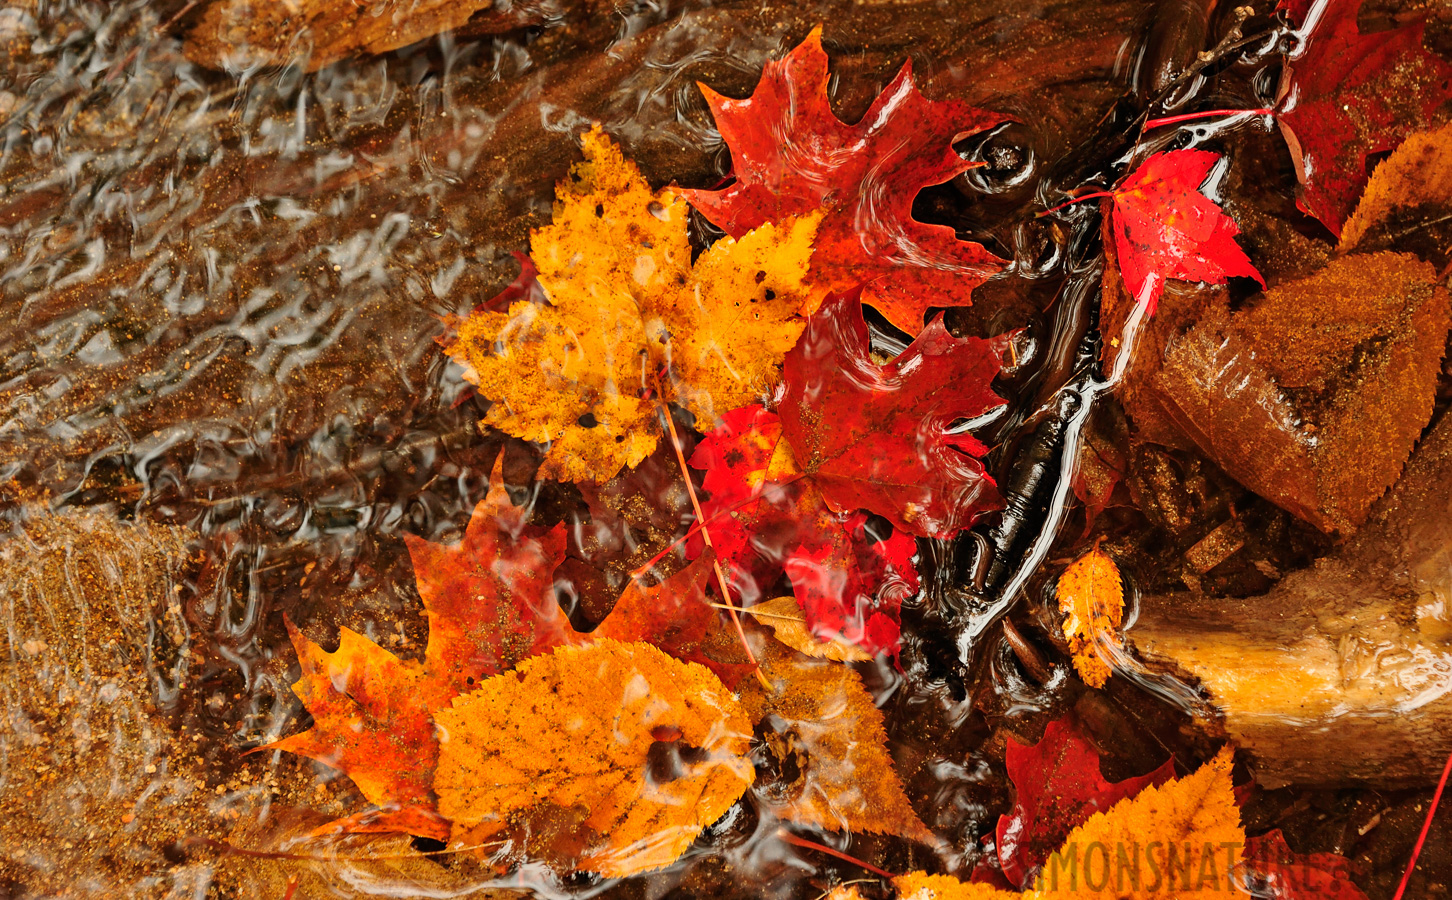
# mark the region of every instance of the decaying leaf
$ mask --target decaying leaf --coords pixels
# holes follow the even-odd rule
[[[1340,256],[1313,277],[1279,284],[1239,311],[1211,303],[1195,326],[1167,343],[1160,371],[1154,375],[1152,401],[1197,448],[1251,490],[1325,531],[1349,532],[1363,523],[1373,501],[1395,480],[1431,413],[1435,386],[1450,321],[1447,292],[1436,282],[1435,268],[1409,254],[1383,253]]]
[[[651,395],[659,377],[664,399],[682,404],[705,426],[723,412],[769,393],[784,353],[796,342],[816,301],[803,284],[819,213],[765,225],[736,239],[720,240],[691,264],[686,201],[669,189],[653,193],[636,168],[597,127],[581,137],[585,157],[558,186],[553,221],[532,234],[531,251],[549,304],[520,300],[503,312],[477,310],[461,323],[447,350],[464,365],[482,395],[494,401],[485,421],[509,434],[550,446],[538,474],[547,478],[600,483],[644,459],[658,444],[657,400]]]
[[[892,834],[933,845],[938,842],[911,807],[887,750],[883,718],[858,674],[845,664],[810,658],[770,643],[757,652],[770,691],[744,680],[742,702],[753,722],[765,720],[770,729],[765,743],[780,767],[797,772],[794,779],[757,792],[781,819],[826,830]]]
[[[1153,315],[1168,278],[1220,284],[1230,276],[1252,277],[1264,286],[1264,281],[1233,238],[1240,232],[1232,219],[1198,189],[1221,157],[1215,153],[1198,150],[1178,150],[1151,155],[1114,190],[1108,228],[1113,232],[1119,265],[1127,291]]]
[[[1112,672],[1096,650],[1096,642],[1119,643],[1123,614],[1123,587],[1117,566],[1109,556],[1096,547],[1071,564],[1059,578],[1056,594],[1060,611],[1065,615],[1063,630],[1069,640],[1075,668],[1085,683],[1095,688],[1102,688]]]
[[[1040,867],[1075,827],[1149,786],[1163,783],[1174,777],[1174,763],[1171,759],[1149,774],[1111,783],[1101,774],[1099,754],[1068,720],[1051,721],[1039,742],[1029,747],[1009,740],[1006,750],[1006,771],[1015,788],[1015,803],[1009,813],[1000,817],[994,834],[1002,874],[1013,884],[1027,888]]]
[[[1446,225],[1452,201],[1452,124],[1435,131],[1412,134],[1373,172],[1359,203],[1342,231],[1338,247],[1340,252],[1406,249],[1408,242],[1423,248],[1429,238],[1435,242],[1428,248],[1440,257],[1436,262],[1444,264],[1452,244]]]
[[[749,607],[744,611],[772,629],[777,639],[789,647],[808,656],[842,662],[865,661],[873,658],[869,653],[853,645],[837,640],[819,640],[809,630],[804,613],[794,597],[781,597]]]
[[[1112,897],[1118,900],[1145,900],[1170,896],[1185,900],[1223,898],[1231,889],[1231,871],[1241,863],[1245,837],[1229,774],[1234,753],[1227,747],[1193,774],[1143,791],[1092,817],[1072,831],[1043,867],[1034,888],[1045,897]]]
[[[799,343],[787,355],[784,367],[785,390],[778,406],[783,433],[801,470],[811,475],[831,508],[846,512],[864,509],[884,517],[896,528],[918,536],[945,538],[972,524],[979,515],[1002,507],[996,486],[978,460],[989,449],[976,438],[953,427],[1005,403],[991,388],[1008,350],[1008,334],[990,340],[952,337],[940,318],[931,322],[895,360],[880,366],[870,357],[869,334],[855,291],[830,298],[812,318]]]
[[[532,827],[580,807],[585,810],[569,842],[579,848],[578,867],[617,878],[673,863],[705,827],[724,814],[754,780],[754,771],[744,757],[752,731],[740,705],[708,669],[675,660],[651,645],[602,640],[584,648],[563,648],[522,662],[514,672],[493,678],[436,715],[443,734],[436,780],[440,812],[453,822],[452,842],[473,847],[505,832],[529,846]]]
[[[972,166],[953,149],[953,142],[1009,118],[955,101],[928,101],[917,91],[907,62],[856,125],[845,125],[834,115],[828,97],[828,62],[818,27],[782,61],[766,64],[753,96],[740,100],[725,98],[701,84],[721,135],[731,150],[736,182],[719,191],[684,191],[691,203],[728,234],[739,237],[765,224],[825,209],[810,278],[825,291],[845,291],[864,284],[862,299],[910,335],[920,332],[927,307],[969,305],[971,290],[1006,264],[978,244],[959,240],[952,227],[925,224],[912,218],[912,202],[922,188],[947,181]]]
[[[1367,156],[1392,149],[1411,132],[1437,120],[1437,110],[1452,94],[1452,67],[1423,47],[1423,23],[1363,35],[1357,24],[1359,1],[1317,3],[1295,0],[1287,5],[1290,16],[1306,30],[1283,67],[1277,121],[1289,147],[1303,188],[1303,207],[1338,236],[1367,180]]]
[[[703,508],[713,540],[738,595],[748,604],[756,602],[785,571],[812,635],[820,641],[842,641],[871,653],[897,651],[899,635],[898,611],[903,599],[918,590],[918,576],[911,560],[917,548],[913,538],[895,530],[884,536],[869,533],[866,516],[858,512],[833,512],[811,478],[799,470],[777,416],[756,405],[729,412],[718,427],[700,442],[690,464],[706,471],[704,486],[711,494]]]

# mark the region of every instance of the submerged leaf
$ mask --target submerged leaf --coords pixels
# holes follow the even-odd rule
[[[586,648],[566,648],[522,662],[515,672],[492,678],[436,716],[444,735],[435,783],[441,813],[453,822],[452,842],[472,846],[507,831],[527,841],[533,826],[582,807],[577,826],[558,839],[579,849],[578,867],[615,878],[668,865],[683,853],[703,828],[722,816],[752,782],[755,774],[744,758],[752,730],[735,698],[706,668],[674,660],[652,645],[601,640]],[[534,853],[551,848],[527,847]]]
[[[428,814],[433,811],[432,781],[437,749],[432,714],[452,697],[454,691],[415,663],[403,661],[351,629],[341,628],[339,648],[330,654],[286,622],[302,668],[302,676],[292,689],[314,717],[314,727],[272,743],[263,748],[297,753],[344,771],[369,801],[387,810],[382,817],[359,825],[361,831],[386,831],[406,829],[435,839],[447,833],[447,827]]]
[[[869,653],[853,645],[837,640],[818,640],[808,628],[805,616],[798,602],[793,597],[780,597],[748,608],[744,611],[772,629],[778,641],[807,656],[842,662],[865,661],[873,658]]]
[[[719,191],[687,190],[683,194],[715,224],[737,237],[768,223],[825,209],[810,278],[825,294],[863,286],[863,299],[909,335],[919,333],[928,306],[969,306],[971,290],[1006,264],[978,244],[959,240],[952,227],[922,223],[912,217],[912,201],[923,188],[945,182],[972,166],[953,149],[954,142],[1009,118],[955,101],[928,101],[917,91],[907,62],[855,126],[842,123],[828,101],[828,60],[817,28],[783,60],[767,64],[751,98],[728,99],[701,85],[723,140],[731,150],[736,182]]]
[[[550,446],[540,470],[541,477],[600,483],[647,457],[658,444],[657,400],[649,396],[660,372],[664,399],[682,404],[703,424],[770,391],[783,355],[796,341],[813,302],[803,285],[818,219],[816,214],[775,223],[715,244],[692,265],[685,200],[669,189],[653,193],[637,169],[598,128],[581,136],[584,159],[558,187],[552,223],[532,233],[531,249],[548,304],[519,300],[506,311],[475,310],[460,326],[448,349],[488,399],[495,401],[484,422],[515,436]]]
[[[1423,23],[1364,35],[1357,25],[1360,0],[1329,0],[1321,3],[1293,2],[1290,11],[1307,32],[1288,57],[1282,73],[1277,121],[1289,148],[1302,186],[1304,208],[1338,236],[1367,180],[1367,156],[1392,149],[1413,130],[1437,120],[1437,111],[1452,95],[1452,66],[1423,48]]]
[[[857,512],[833,512],[812,479],[798,470],[789,444],[782,439],[778,417],[755,405],[727,413],[719,427],[704,438],[691,458],[691,465],[706,470],[704,485],[712,494],[702,508],[714,543],[738,593],[746,603],[753,603],[785,572],[813,637],[822,641],[841,641],[869,652],[897,652],[899,635],[898,610],[903,599],[918,590],[918,576],[911,560],[917,546],[911,537],[895,531],[880,539],[867,531],[867,516]]]
[[[795,777],[763,788],[757,796],[782,819],[827,830],[892,834],[933,845],[938,842],[910,805],[886,747],[887,737],[881,714],[858,674],[846,665],[803,656],[770,643],[757,652],[770,692],[751,682],[744,682],[743,703],[753,721],[765,720],[770,728],[765,744],[781,768],[795,773]]]
[[[1223,898],[1231,890],[1232,870],[1241,863],[1245,837],[1231,784],[1232,751],[1227,747],[1193,774],[1143,791],[1093,816],[1072,831],[1046,863],[1034,886],[1045,897],[1102,897],[1120,900],[1148,900],[1172,896],[1180,900]]]
[[[1060,611],[1065,615],[1063,630],[1069,640],[1075,668],[1085,683],[1095,688],[1102,688],[1110,675],[1111,669],[1101,658],[1095,647],[1097,641],[1118,643],[1123,616],[1123,586],[1118,569],[1112,559],[1096,547],[1070,565],[1060,577],[1057,588],[1057,598]]]
[[[1099,755],[1068,721],[1060,720],[1049,723],[1040,742],[1030,747],[1009,740],[1006,755],[1007,774],[1017,790],[1014,806],[1009,814],[999,817],[995,837],[1001,869],[1010,882],[1024,887],[1074,827],[1151,785],[1164,783],[1175,775],[1172,760],[1147,775],[1112,783],[1101,775]]]
[[[562,524],[547,530],[527,524],[528,509],[513,505],[502,482],[502,453],[495,465],[489,492],[473,511],[461,542],[452,546],[438,545],[413,535],[404,535],[430,627],[424,663],[432,675],[449,683],[456,692],[469,689],[476,681],[511,667],[521,659],[565,643],[572,631],[555,598],[553,572],[565,555],[565,534]]]
[[[785,389],[779,407],[782,429],[799,467],[811,476],[832,509],[845,512],[864,509],[882,516],[899,529],[918,536],[946,538],[971,525],[982,514],[1003,506],[995,484],[978,460],[989,448],[957,426],[1005,403],[991,388],[1008,346],[1007,334],[990,340],[952,337],[939,317],[929,324],[906,350],[882,366],[871,358],[869,333],[855,292],[829,299],[811,320],[798,345],[787,355],[784,370]]]
[[[1435,131],[1410,135],[1373,173],[1359,203],[1342,231],[1338,247],[1339,252],[1404,249],[1409,237],[1415,235],[1419,245],[1429,237],[1437,242],[1431,249],[1440,255],[1437,264],[1442,264],[1452,243],[1445,226],[1448,209],[1452,204],[1452,124]]]

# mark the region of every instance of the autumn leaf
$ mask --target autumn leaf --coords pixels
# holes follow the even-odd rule
[[[1255,895],[1270,900],[1366,900],[1366,895],[1351,881],[1352,865],[1345,857],[1331,853],[1296,854],[1286,843],[1281,830],[1275,829],[1263,835],[1248,839],[1244,854],[1250,882],[1261,891]]]
[[[528,844],[532,825],[581,807],[589,811],[569,834],[559,838],[578,851],[577,867],[614,878],[666,866],[682,854],[703,828],[722,816],[754,780],[754,770],[744,759],[752,728],[731,693],[706,668],[677,661],[651,645],[602,639],[585,648],[564,648],[522,662],[513,673],[490,679],[436,715],[443,734],[435,784],[441,813],[453,823],[451,839],[455,845],[476,846],[504,832],[520,837],[532,852],[548,851]],[[656,763],[663,754],[671,765]]]
[[[427,837],[442,838],[448,827],[433,814],[432,780],[437,751],[432,714],[453,696],[451,688],[415,663],[403,661],[351,629],[341,628],[339,648],[331,654],[305,637],[290,621],[286,623],[302,669],[302,677],[291,688],[315,719],[315,727],[264,746],[265,750],[280,750],[305,756],[346,772],[362,794],[383,810],[368,820],[351,823],[359,831],[406,830]]]
[[[735,590],[745,603],[753,603],[783,573],[787,574],[811,635],[822,641],[841,641],[871,653],[897,651],[899,634],[898,611],[903,599],[918,591],[918,576],[911,560],[917,546],[911,537],[896,531],[882,537],[869,533],[865,514],[830,510],[812,478],[799,471],[777,416],[756,405],[733,411],[697,447],[689,464],[706,471],[703,486],[711,493],[702,510]]]
[[[1069,640],[1075,668],[1085,683],[1094,688],[1102,688],[1111,674],[1110,669],[1095,647],[1097,641],[1118,644],[1123,612],[1123,587],[1118,568],[1110,557],[1096,547],[1071,564],[1060,577],[1057,588],[1057,598],[1060,611],[1065,615],[1063,630]]]
[[[1007,891],[988,885],[961,881],[949,876],[929,874],[916,870],[894,878],[893,883],[898,890],[899,900],[1011,900],[1015,898],[1032,898],[1028,895]]]
[[[547,530],[527,524],[528,509],[513,505],[502,482],[502,453],[494,466],[489,492],[473,511],[461,542],[452,546],[438,545],[413,535],[404,536],[430,627],[424,662],[432,675],[449,683],[456,692],[468,690],[477,681],[511,667],[523,658],[567,642],[572,630],[555,598],[553,572],[565,555],[565,534],[562,524]]]
[[[870,654],[856,646],[837,640],[819,640],[810,631],[804,613],[794,597],[781,597],[755,605],[744,610],[758,621],[772,629],[778,641],[807,656],[841,662],[867,661],[873,658]]]
[[[1342,230],[1338,248],[1339,252],[1388,250],[1403,243],[1409,235],[1427,236],[1438,242],[1433,251],[1444,254],[1451,242],[1445,233],[1429,232],[1429,228],[1445,220],[1445,209],[1452,200],[1452,124],[1437,130],[1411,135],[1374,171],[1358,204]]]
[[[1180,900],[1223,898],[1230,889],[1231,871],[1241,864],[1245,838],[1229,775],[1234,753],[1227,747],[1192,775],[1144,790],[1093,816],[1073,830],[1045,864],[1033,888],[1045,897],[1111,897],[1117,900],[1143,900],[1172,896]]]
[[[862,298],[908,334],[918,334],[928,307],[969,305],[971,290],[1006,264],[978,244],[959,240],[951,227],[922,223],[912,218],[912,201],[923,188],[948,181],[972,166],[953,149],[953,142],[1010,118],[956,101],[928,101],[917,91],[907,62],[855,126],[842,123],[832,110],[828,97],[828,58],[822,47],[820,26],[783,60],[767,64],[751,98],[730,100],[701,85],[721,136],[731,150],[736,181],[720,191],[682,191],[689,201],[729,235],[740,237],[765,224],[824,210],[810,278],[825,294],[864,286]]]
[[[887,750],[883,717],[856,671],[840,663],[806,657],[769,641],[757,653],[769,691],[750,681],[743,681],[742,702],[751,720],[771,725],[764,741],[778,768],[795,776],[759,789],[757,799],[784,820],[825,830],[891,834],[935,846],[939,842],[911,807]]]
[[[1147,775],[1112,783],[1101,775],[1099,755],[1068,721],[1058,719],[1048,725],[1040,742],[1030,747],[1009,740],[1006,753],[1007,773],[1016,790],[1014,807],[998,820],[995,836],[1000,866],[1006,878],[1012,883],[1026,887],[1038,870],[1071,831],[1094,815],[1138,794],[1148,786],[1165,783],[1175,775],[1172,759]]]
[[[996,485],[978,460],[989,448],[956,426],[1005,403],[990,387],[1002,366],[1010,335],[989,339],[952,337],[940,318],[932,321],[900,355],[879,366],[870,355],[869,333],[855,292],[830,298],[811,319],[797,346],[788,353],[784,366],[784,391],[778,406],[782,430],[802,471],[810,475],[831,509],[846,512],[862,509],[883,516],[896,528],[921,537],[946,538],[971,525],[982,514],[1002,507]]]
[[[1222,284],[1230,276],[1250,277],[1264,285],[1264,280],[1232,238],[1240,232],[1232,219],[1198,189],[1221,157],[1207,150],[1179,150],[1152,154],[1113,191],[1110,225],[1125,286],[1152,316],[1167,278]]]
[[[412,537],[406,538],[429,623],[429,639],[422,664],[401,660],[361,635],[342,628],[339,649],[330,654],[288,624],[304,675],[293,689],[316,720],[313,729],[265,746],[315,758],[346,773],[369,801],[381,807],[334,823],[334,831],[403,831],[435,838],[448,829],[437,813],[431,789],[438,749],[432,716],[458,695],[524,660],[566,646],[591,644],[603,639],[650,642],[683,659],[700,661],[734,684],[749,667],[712,654],[712,643],[719,644],[720,616],[703,596],[712,561],[707,555],[654,587],[632,582],[594,633],[575,632],[555,600],[552,573],[565,552],[562,526],[544,529],[527,524],[527,508],[513,505],[503,484],[502,457],[495,463],[488,495],[477,505],[460,543],[447,547]]]
[[[1321,3],[1296,0],[1288,5],[1291,18],[1301,23],[1303,37],[1286,58],[1279,90],[1279,107],[1276,118],[1292,156],[1303,191],[1303,207],[1339,236],[1367,180],[1367,156],[1395,148],[1412,131],[1438,119],[1438,110],[1452,95],[1452,67],[1423,47],[1423,23],[1364,35],[1357,26],[1358,0],[1327,0]]]
[[[769,391],[783,355],[797,341],[814,301],[803,284],[819,217],[816,213],[763,226],[736,239],[722,239],[691,263],[686,201],[670,189],[653,193],[637,169],[597,127],[581,137],[585,158],[558,187],[552,223],[532,233],[531,251],[548,304],[522,298],[503,312],[477,310],[462,322],[447,349],[492,404],[484,423],[549,447],[539,471],[541,477],[600,483],[649,456],[658,443],[657,400],[650,395],[662,370],[663,399],[685,406],[702,424]]]

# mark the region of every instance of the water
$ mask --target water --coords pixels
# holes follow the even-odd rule
[[[287,897],[293,878],[300,896],[478,896],[524,884],[548,895],[816,897],[827,874],[854,879],[861,870],[784,844],[747,803],[710,828],[703,849],[659,875],[615,885],[529,867],[503,880],[469,860],[418,857],[407,839],[351,839],[337,851],[353,861],[238,856],[227,847],[263,851],[359,804],[346,777],[293,756],[244,752],[297,727],[302,710],[288,688],[296,673],[282,615],[323,636],[347,625],[401,655],[418,654],[427,636],[401,534],[455,541],[502,450],[505,478],[523,501],[539,456],[533,448],[476,429],[485,406],[436,346],[447,316],[463,314],[510,282],[529,229],[547,219],[553,182],[576,156],[575,133],[599,120],[657,185],[713,186],[730,166],[694,81],[742,97],[763,65],[824,20],[839,113],[850,122],[907,57],[929,97],[958,96],[1022,119],[972,149],[991,165],[918,199],[921,218],[950,222],[1015,262],[1011,273],[950,319],[959,331],[984,335],[1027,324],[1048,364],[1007,380],[1015,412],[999,426],[1006,437],[1071,377],[1096,271],[1090,218],[1070,232],[1026,214],[1087,162],[1082,142],[1124,91],[1147,97],[1189,59],[1196,5],[992,1],[966,12],[952,3],[797,5],[639,3],[589,18],[561,7],[532,28],[439,37],[382,57],[345,60],[309,75],[297,67],[211,72],[187,61],[172,17],[179,4],[32,2],[0,9],[0,135],[0,511],[8,530],[0,572],[5,659],[0,688],[9,727],[0,736],[0,895]],[[923,568],[937,586],[908,610],[904,671],[868,664],[861,671],[886,712],[892,751],[919,814],[949,845],[940,857],[871,835],[854,838],[850,852],[895,870],[937,865],[966,876],[1009,798],[998,728],[1027,738],[1070,708],[1092,725],[1118,778],[1197,751],[1176,712],[1121,684],[1104,698],[1073,687],[1062,664],[1038,680],[997,640],[961,672],[956,648],[930,632],[966,551],[924,543]],[[624,522],[602,526],[604,584],[577,567],[575,620],[597,620],[624,573],[685,529],[679,515],[658,522],[643,544]],[[549,486],[533,497],[539,519],[581,525],[582,500],[574,488]],[[1249,78],[1235,75],[1212,88],[1248,103]]]

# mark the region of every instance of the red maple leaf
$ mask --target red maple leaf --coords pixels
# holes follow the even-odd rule
[[[991,382],[1000,370],[1011,335],[988,339],[952,337],[939,317],[927,325],[909,347],[885,366],[874,363],[869,354],[869,333],[855,291],[828,299],[809,321],[801,339],[784,360],[784,391],[778,409],[784,434],[801,469],[811,475],[830,507],[842,513],[862,509],[883,516],[896,528],[918,536],[945,538],[972,524],[979,515],[1003,506],[995,483],[978,460],[988,449],[976,438],[956,427],[1006,402],[992,391]]]
[[[1211,151],[1179,150],[1151,155],[1112,192],[1113,210],[1109,218],[1119,264],[1127,290],[1153,314],[1167,278],[1221,284],[1230,276],[1251,277],[1264,285],[1264,280],[1233,238],[1240,233],[1234,221],[1198,189],[1220,157]]]
[[[1040,742],[1030,747],[1009,740],[1006,755],[1006,768],[1017,792],[1014,806],[1008,815],[1000,816],[996,831],[997,851],[1002,872],[1012,884],[1026,889],[1041,866],[1058,849],[1072,830],[1096,814],[1150,786],[1166,783],[1174,777],[1173,759],[1146,775],[1110,784],[1101,774],[1098,753],[1065,719],[1049,723]]]
[[[1361,34],[1357,25],[1358,0],[1294,0],[1285,6],[1292,18],[1302,22],[1303,40],[1287,57],[1279,90],[1277,120],[1292,155],[1303,190],[1302,206],[1338,236],[1368,180],[1367,155],[1395,148],[1407,135],[1438,120],[1438,110],[1452,95],[1452,67],[1422,47],[1423,23],[1371,34]]]
[[[869,532],[866,514],[832,512],[810,479],[797,470],[776,415],[757,405],[729,411],[697,447],[689,465],[705,471],[703,487],[710,495],[702,506],[710,534],[737,596],[749,604],[766,598],[763,594],[784,571],[808,623],[818,637],[846,641],[872,652],[897,652],[899,636],[898,611],[903,599],[918,591],[918,578],[911,559],[917,548],[913,538],[895,531],[880,540]],[[693,544],[690,553],[699,553],[699,545]]]
[[[573,630],[555,598],[553,572],[565,556],[566,535],[562,524],[548,530],[527,524],[528,508],[513,505],[502,482],[502,453],[488,494],[474,509],[462,541],[449,547],[411,535],[404,535],[429,623],[429,636],[424,660],[429,670],[461,692],[471,690],[478,681],[512,667],[522,659],[566,643]]]
[[[1010,118],[956,101],[929,101],[916,90],[908,62],[854,126],[839,121],[828,101],[828,61],[818,28],[783,60],[767,64],[751,98],[728,99],[701,85],[723,139],[731,149],[736,182],[721,190],[685,190],[688,201],[734,238],[764,224],[823,208],[828,211],[818,230],[810,275],[826,293],[865,285],[863,299],[908,334],[918,334],[929,306],[969,306],[971,290],[1006,264],[976,243],[960,241],[952,228],[913,220],[912,202],[922,188],[945,182],[972,166],[953,150],[953,142]]]
[[[1333,853],[1296,854],[1287,846],[1280,829],[1247,839],[1244,857],[1253,882],[1261,889],[1256,895],[1274,900],[1366,900],[1366,895],[1351,880],[1352,863],[1344,857]]]

